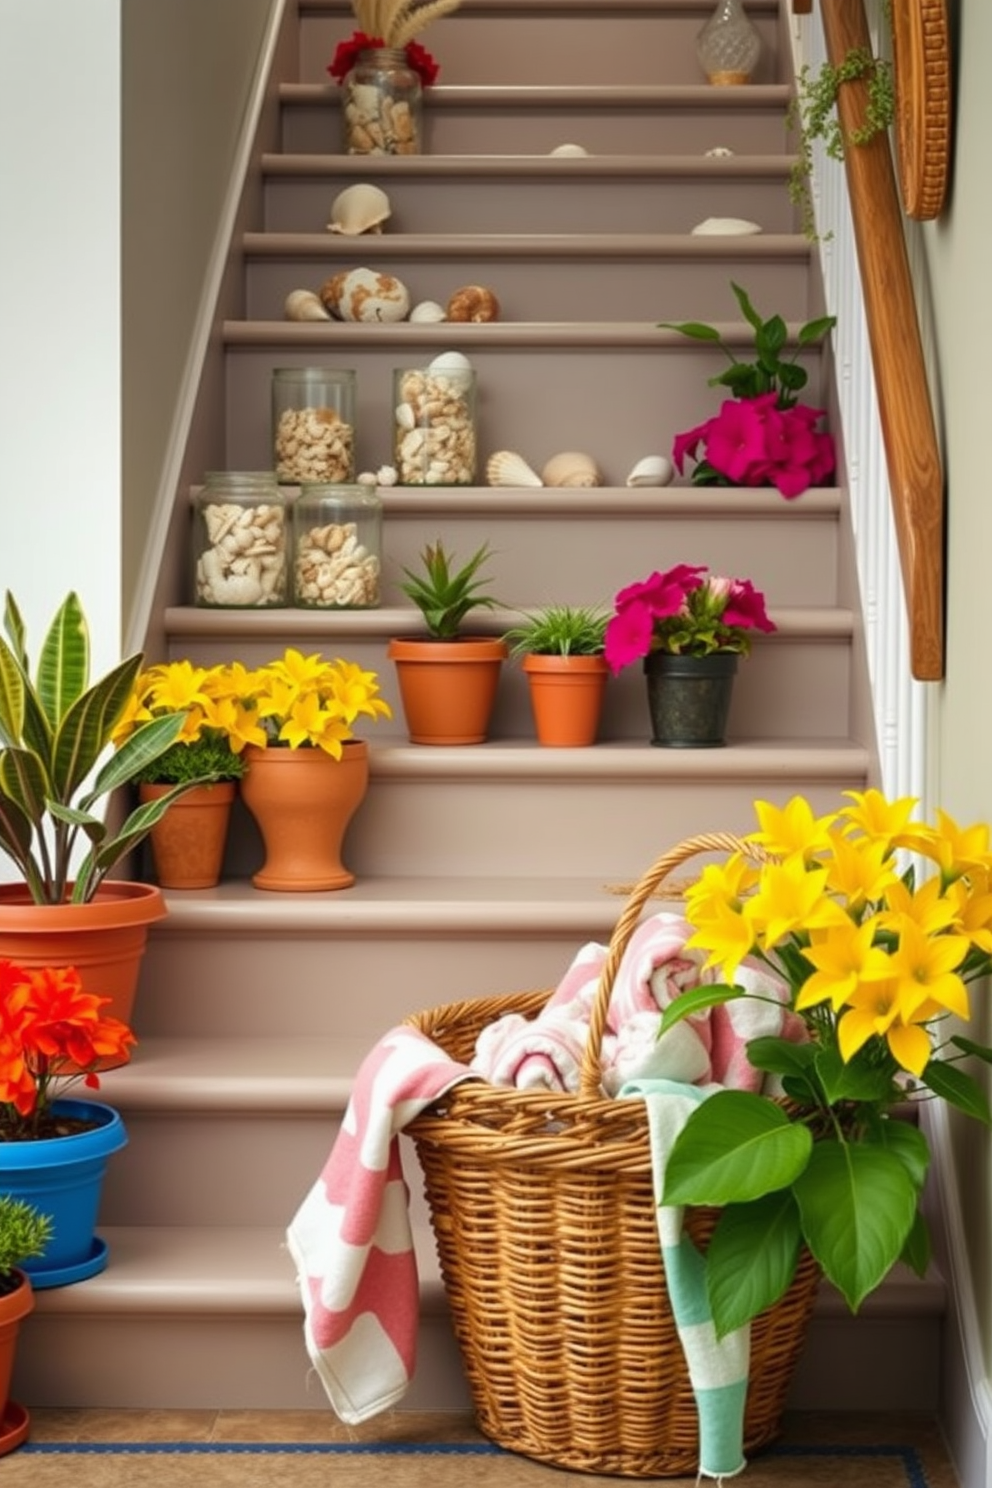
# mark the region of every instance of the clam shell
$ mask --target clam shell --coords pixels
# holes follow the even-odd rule
[[[428,372],[444,376],[453,388],[459,391],[464,391],[471,385],[473,368],[467,356],[457,351],[447,351],[436,356],[428,365]]]
[[[414,305],[410,312],[409,321],[416,323],[438,323],[446,320],[446,312],[444,307],[435,301],[425,300]]]
[[[763,230],[759,224],[745,219],[733,218],[714,218],[706,218],[692,229],[692,235],[749,235],[760,234]]]
[[[410,295],[405,285],[393,276],[365,267],[361,267],[336,274],[321,286],[319,296],[326,308],[339,319],[352,322],[396,322],[405,319],[410,309]]]
[[[550,487],[592,487],[601,485],[601,475],[595,460],[588,454],[578,451],[565,451],[552,456],[545,464],[541,472],[543,484]]]
[[[520,455],[512,451],[497,451],[488,458],[486,469],[487,479],[490,486],[521,487],[541,487],[543,483],[540,476],[534,471]]]
[[[391,207],[387,192],[372,184],[359,182],[349,186],[336,197],[331,208],[331,218],[327,225],[328,232],[351,235],[381,231],[381,224],[391,216]]]
[[[320,298],[314,291],[306,289],[295,289],[287,295],[284,305],[284,317],[292,321],[328,321],[331,317]]]
[[[660,487],[669,485],[674,477],[674,468],[672,462],[664,455],[648,455],[638,460],[629,473],[625,483],[627,487]]]
[[[588,151],[580,145],[572,143],[565,143],[556,147],[549,152],[551,156],[568,157],[580,157],[588,155]]]

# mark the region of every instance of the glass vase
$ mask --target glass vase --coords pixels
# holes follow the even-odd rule
[[[748,82],[757,64],[761,49],[761,40],[757,30],[746,14],[741,0],[718,0],[713,14],[698,35],[696,43],[697,56],[709,82],[716,86],[742,85]]]
[[[422,87],[420,76],[408,63],[404,49],[386,47],[361,52],[341,87],[344,112],[344,147],[347,154],[412,155],[420,153],[420,134]]]

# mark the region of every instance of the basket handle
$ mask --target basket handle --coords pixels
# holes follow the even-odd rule
[[[673,870],[697,854],[713,852],[731,853],[746,849],[750,846],[732,834],[712,833],[690,837],[670,849],[655,861],[634,887],[612,933],[607,956],[590,1014],[589,1028],[580,1071],[580,1095],[592,1099],[601,1095],[601,1050],[615,978],[624,953],[639,922],[644,906]]]

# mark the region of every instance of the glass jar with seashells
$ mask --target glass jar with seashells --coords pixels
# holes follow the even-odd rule
[[[361,51],[343,84],[345,150],[350,154],[395,155],[420,154],[422,86],[419,75],[409,64],[402,48],[382,47]]]

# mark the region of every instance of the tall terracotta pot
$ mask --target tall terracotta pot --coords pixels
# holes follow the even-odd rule
[[[38,905],[33,902],[24,884],[0,884],[0,957],[30,968],[75,966],[85,992],[110,998],[104,1012],[131,1024],[141,964],[145,952],[149,927],[168,913],[160,887],[148,883],[104,880],[92,902],[82,904]],[[104,1062],[100,1069],[113,1067],[111,1062]]]
[[[171,889],[202,889],[215,886],[220,880],[231,812],[236,794],[234,781],[219,781],[191,789],[172,803],[164,818],[151,829],[149,839],[157,881],[161,887]],[[167,784],[143,784],[138,788],[141,802],[156,799],[173,788]]]
[[[247,747],[245,753],[247,768],[241,783],[242,799],[259,827],[265,851],[264,865],[251,878],[258,889],[281,891],[312,891],[345,889],[355,882],[355,875],[344,866],[341,854],[347,828],[367,791],[369,775],[368,744],[363,740],[345,742],[341,761],[316,748]]]
[[[466,745],[482,743],[487,738],[501,670],[509,650],[502,640],[492,637],[465,637],[450,641],[396,638],[389,642],[388,655],[395,665],[410,742],[429,745]]]
[[[0,1456],[5,1455],[21,1445],[29,1436],[30,1418],[26,1408],[10,1399],[9,1394],[15,1359],[18,1333],[23,1320],[34,1308],[34,1294],[29,1277],[22,1271],[17,1269],[14,1273],[19,1283],[14,1290],[0,1296]]]
[[[601,655],[555,655],[532,653],[523,657],[522,668],[528,679],[532,709],[538,742],[544,747],[581,747],[595,744],[608,672],[606,661]]]

